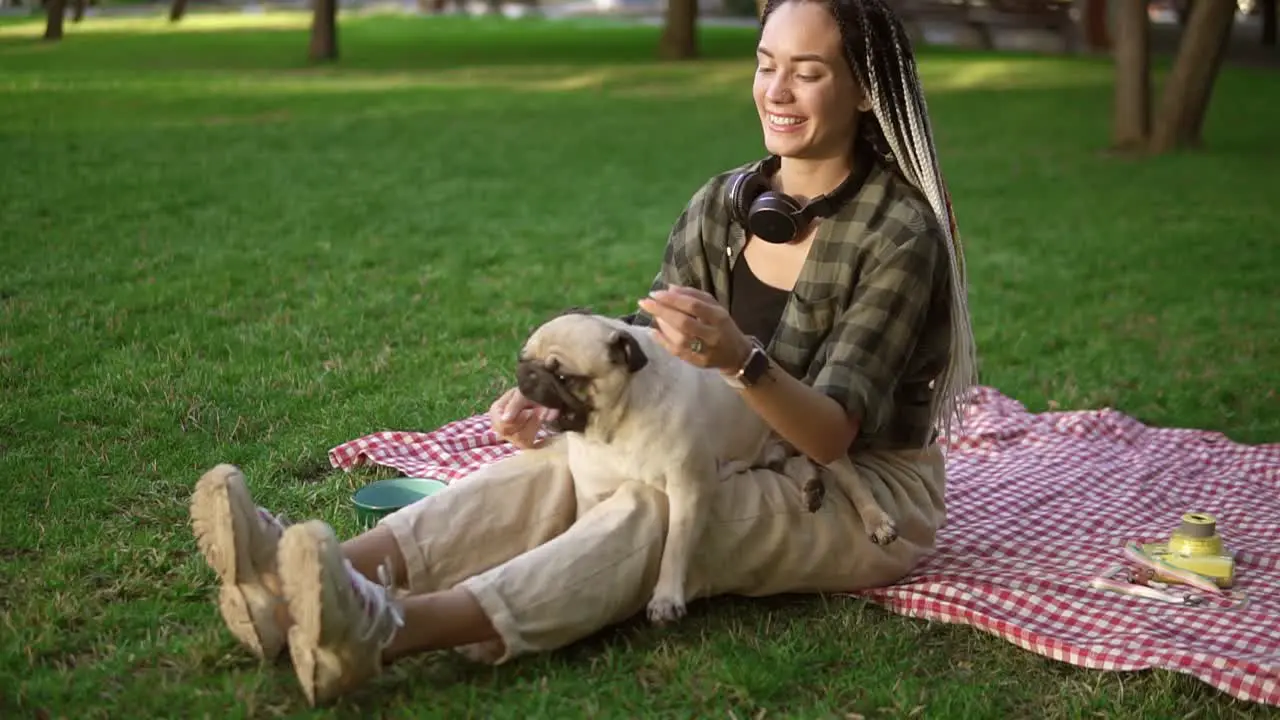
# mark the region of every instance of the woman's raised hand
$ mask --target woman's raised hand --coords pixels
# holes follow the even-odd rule
[[[697,367],[712,368],[728,373],[739,370],[751,351],[751,342],[732,320],[727,311],[714,297],[704,291],[688,287],[672,286],[667,289],[656,291],[639,301],[640,308],[652,315],[656,322],[658,341],[672,353]]]
[[[539,405],[526,398],[517,388],[512,388],[499,397],[490,407],[488,414],[495,431],[506,441],[511,443],[522,449],[533,449],[541,445],[534,439],[542,424],[555,418],[556,411]]]

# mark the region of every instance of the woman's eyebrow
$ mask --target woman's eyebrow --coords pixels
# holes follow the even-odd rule
[[[812,61],[827,64],[827,60],[820,55],[809,53],[795,55],[790,58],[793,62],[797,62]],[[764,55],[772,59],[774,54],[762,46],[757,46],[757,53]]]

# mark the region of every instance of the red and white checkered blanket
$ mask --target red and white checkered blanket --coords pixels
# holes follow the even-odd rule
[[[1032,413],[992,388],[979,388],[967,408],[968,425],[948,453],[948,524],[939,535],[937,551],[900,584],[858,593],[906,616],[972,625],[1039,654],[1084,667],[1112,670],[1159,668],[1190,674],[1232,696],[1280,706],[1280,444],[1246,447],[1214,432],[1149,427],[1114,410]],[[1249,597],[1244,609],[1186,607],[1090,589],[1089,579],[1120,561],[1123,542],[1163,540],[1188,510],[1216,514],[1222,538],[1237,554],[1237,588]],[[485,416],[455,421],[431,433],[381,432],[348,442],[329,451],[333,466],[348,469],[367,462],[394,468],[410,476],[432,476],[449,482],[514,451],[494,435]]]

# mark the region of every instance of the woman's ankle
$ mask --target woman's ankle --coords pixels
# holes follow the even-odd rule
[[[394,535],[391,530],[383,526],[379,526],[341,543],[341,551],[356,571],[373,581],[380,581],[378,570],[380,566],[385,566],[390,575],[393,586],[403,588],[408,586],[407,566]]]
[[[383,649],[383,662],[389,663],[406,656],[428,651],[452,649],[462,646],[483,643],[503,642],[487,615],[471,594],[459,588],[447,590],[404,598],[401,602],[404,615],[404,624],[388,646]]]

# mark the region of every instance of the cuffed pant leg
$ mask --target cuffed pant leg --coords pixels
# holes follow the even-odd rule
[[[450,588],[464,579],[494,567],[561,534],[573,523],[576,512],[576,499],[563,444],[556,443],[541,449],[521,452],[481,468],[443,490],[385,517],[379,524],[391,530],[407,566],[408,590],[414,594]]]
[[[854,464],[885,509],[895,518],[900,536],[885,547],[872,542],[844,487],[829,487],[823,507],[816,513],[805,511],[800,481],[763,469],[747,471],[717,485],[705,533],[696,546],[687,584],[690,599],[728,593],[751,596],[787,593],[850,591],[894,582],[907,573],[931,550],[943,517],[944,470],[936,449],[898,453],[867,453]],[[585,511],[569,529],[533,549],[459,583],[485,610],[503,642],[490,644],[488,655],[471,655],[476,659],[500,663],[522,654],[560,648],[638,613],[648,603],[657,579],[668,523],[667,495],[639,482],[628,482],[601,503]]]
[[[494,568],[463,581],[459,586],[471,593],[489,617],[503,642],[502,652],[479,659],[500,663],[522,654],[560,648],[629,617],[645,607],[656,582],[667,524],[666,495],[642,483],[628,482],[602,502],[586,511],[568,530],[549,541]]]

